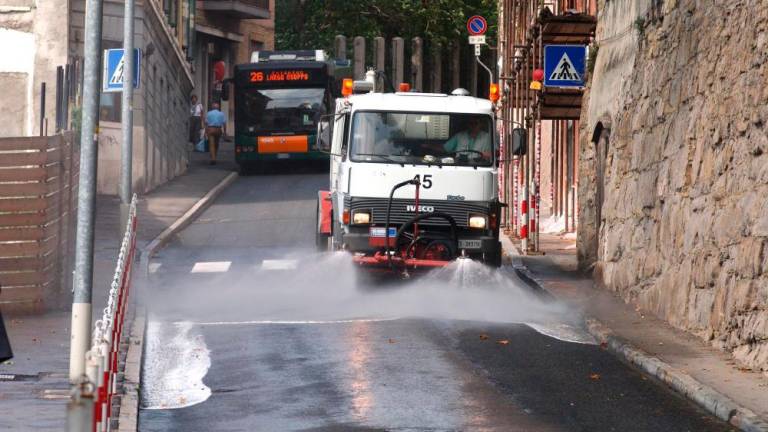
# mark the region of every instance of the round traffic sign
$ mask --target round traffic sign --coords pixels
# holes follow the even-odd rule
[[[467,22],[467,29],[470,35],[482,35],[486,33],[487,29],[487,22],[483,16],[476,15],[469,18]]]

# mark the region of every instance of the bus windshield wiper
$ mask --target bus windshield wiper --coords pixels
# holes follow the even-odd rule
[[[356,156],[366,156],[377,157],[385,161],[396,164],[399,164],[403,166],[406,164],[403,162],[399,162],[392,159],[389,156],[380,154],[357,153]]]

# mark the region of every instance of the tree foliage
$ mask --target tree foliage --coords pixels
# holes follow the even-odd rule
[[[335,36],[339,34],[349,37],[362,36],[369,40],[380,35],[388,40],[398,36],[407,39],[419,36],[429,43],[446,45],[450,42],[466,40],[466,20],[473,15],[483,15],[489,22],[489,40],[493,40],[496,31],[497,11],[497,0],[338,0],[277,0],[276,5],[276,49],[332,49]]]

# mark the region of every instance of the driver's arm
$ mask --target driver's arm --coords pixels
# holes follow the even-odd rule
[[[483,139],[476,140],[476,150],[483,154],[483,158],[490,161],[492,156],[492,145],[490,135],[491,134],[485,133]]]
[[[452,137],[444,143],[443,148],[447,153],[454,153],[458,147],[458,133]]]

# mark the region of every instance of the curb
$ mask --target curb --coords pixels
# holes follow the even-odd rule
[[[136,432],[138,428],[138,414],[140,403],[141,366],[144,349],[145,334],[148,321],[146,311],[142,308],[137,311],[132,323],[130,335],[128,339],[128,349],[125,361],[123,392],[120,403],[117,432]],[[234,172],[228,175],[210,190],[179,218],[148,244],[140,250],[140,260],[143,276],[149,275],[148,267],[150,259],[176,234],[186,227],[198,216],[239,176]]]
[[[749,409],[741,406],[728,397],[657,358],[634,346],[623,338],[616,336],[610,328],[595,318],[584,316],[585,326],[589,333],[600,342],[606,345],[610,352],[626,362],[636,366],[644,372],[658,379],[688,399],[718,418],[745,432],[768,432],[768,422],[762,419]],[[520,251],[508,237],[504,236],[501,241],[511,259],[513,270],[523,281],[544,291],[549,292],[534,276],[520,258]],[[510,251],[516,251],[517,257],[514,253]]]
[[[124,381],[118,420],[117,432],[136,432],[138,428],[138,414],[140,399],[140,390],[141,362],[142,358],[144,337],[146,329],[146,315],[144,310],[140,310],[134,320],[129,338],[129,345],[125,363]]]
[[[232,172],[215,186],[199,200],[186,212],[142,249],[141,255],[145,272],[146,275],[150,259],[176,234],[187,226],[201,213],[210,206],[211,203],[238,177],[238,173]]]

